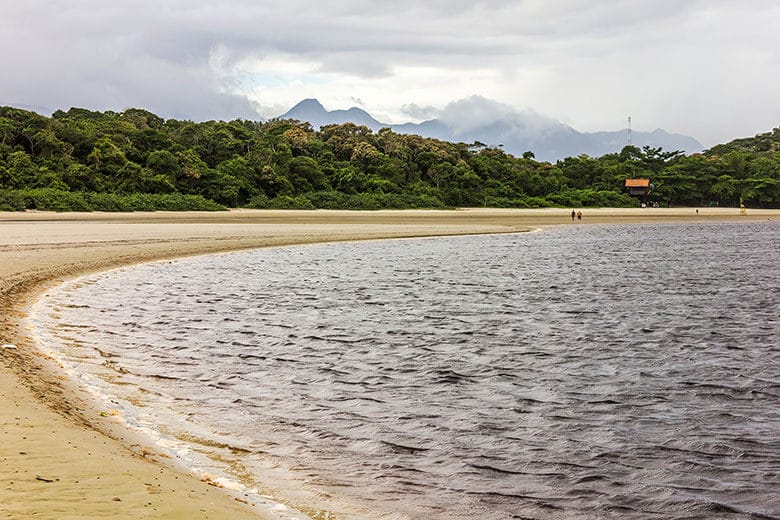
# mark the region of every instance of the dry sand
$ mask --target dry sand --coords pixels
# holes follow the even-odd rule
[[[511,210],[472,209],[453,211],[389,211],[367,212],[325,211],[237,211],[214,213],[137,213],[131,214],[26,212],[22,213],[0,213],[0,345],[14,345],[0,350],[0,518],[49,518],[53,519],[128,518],[256,518],[265,516],[216,487],[191,476],[120,427],[111,417],[102,417],[58,371],[55,364],[36,349],[25,319],[27,306],[48,288],[65,278],[132,263],[206,253],[289,244],[376,238],[514,232],[546,225],[572,225],[569,209]],[[584,209],[583,224],[606,223],[779,219],[780,210],[749,210],[746,218],[733,208],[681,209]]]

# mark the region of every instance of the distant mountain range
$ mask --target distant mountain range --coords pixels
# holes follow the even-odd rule
[[[387,127],[398,133],[413,134],[454,142],[472,143],[476,141],[492,146],[502,146],[507,152],[518,156],[532,150],[537,160],[554,162],[559,159],[584,154],[595,157],[620,151],[628,142],[628,129],[590,133],[582,133],[560,122],[529,110],[518,111],[511,107],[479,96],[473,96],[449,104],[441,110],[437,118],[421,122],[395,125],[380,122],[364,110],[354,107],[344,110],[327,111],[317,99],[305,99],[277,118],[307,121],[316,129],[328,124],[341,124],[349,122],[367,127],[375,131]],[[703,146],[695,138],[679,134],[672,134],[658,128],[652,132],[631,132],[632,144],[638,147],[646,146],[661,147],[666,151],[680,150],[689,154],[702,151]]]

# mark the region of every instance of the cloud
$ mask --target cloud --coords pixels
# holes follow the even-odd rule
[[[169,50],[165,52],[150,52],[150,43],[133,30],[119,22],[106,24],[88,10],[64,9],[55,16],[43,14],[40,3],[33,2],[24,10],[18,6],[10,13],[26,20],[22,23],[9,23],[5,17],[0,24],[0,48],[14,50],[1,56],[8,72],[0,84],[0,103],[17,103],[67,109],[72,106],[119,110],[130,107],[144,107],[166,116],[201,120],[215,118],[258,117],[254,104],[245,96],[225,89],[208,65],[208,55],[187,58]],[[32,30],[52,29],[46,36]],[[34,25],[30,18],[39,18]],[[79,20],[72,26],[67,22]]]
[[[440,111],[439,119],[453,129],[456,135],[462,135],[471,133],[481,128],[491,126],[499,126],[516,137],[531,138],[556,130],[560,129],[560,123],[555,119],[542,115],[531,109],[518,110],[509,105],[476,95],[469,97],[449,103]]]
[[[321,65],[317,67],[316,71],[321,73],[332,74],[344,74],[361,78],[380,79],[387,78],[392,75],[392,69],[386,64],[382,63],[377,60],[365,55],[345,53],[340,55],[328,56],[323,59]]]
[[[455,129],[458,134],[498,121],[509,121],[515,118],[517,111],[511,106],[476,95],[464,99],[452,102],[446,105],[439,115],[439,119]]]
[[[421,121],[433,119],[439,117],[441,113],[441,109],[430,105],[424,106],[420,106],[414,103],[408,103],[410,104],[405,104],[400,107],[400,112],[404,115],[416,120]]]
[[[326,4],[309,0],[274,2],[263,0],[168,0],[162,3],[150,0],[55,2],[51,0],[28,0],[24,2],[5,2],[0,20],[0,52],[5,76],[0,84],[0,103],[19,103],[60,108],[78,105],[99,109],[143,106],[167,116],[214,118],[253,117],[271,107],[290,106],[304,97],[316,97],[334,106],[352,106],[351,97],[363,99],[365,109],[399,119],[431,116],[450,101],[478,94],[517,110],[529,106],[586,130],[620,128],[629,114],[641,126],[693,134],[707,144],[768,129],[780,119],[780,103],[772,87],[780,82],[775,28],[780,25],[780,5],[771,0],[733,2],[726,0],[645,0],[639,3],[616,0],[448,0],[377,2],[370,0],[335,0]]]

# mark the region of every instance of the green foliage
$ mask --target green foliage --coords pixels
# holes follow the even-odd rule
[[[145,209],[218,209],[222,207],[368,209],[395,208],[494,207],[529,208],[555,206],[636,206],[639,201],[625,194],[624,183],[627,178],[650,178],[653,185],[650,199],[665,204],[705,204],[738,205],[740,198],[748,205],[780,207],[780,129],[751,138],[738,140],[692,156],[650,147],[626,147],[619,152],[598,157],[570,157],[553,164],[535,161],[532,150],[518,158],[482,143],[454,143],[395,133],[386,127],[377,132],[351,123],[325,126],[318,133],[307,123],[279,120],[260,123],[244,120],[195,122],[164,119],[136,107],[120,112],[96,112],[78,108],[55,112],[51,118],[11,107],[0,107],[0,209],[28,209],[134,211]]]
[[[780,152],[780,126],[769,132],[758,134],[753,137],[737,139],[725,144],[721,144],[717,145],[705,152],[706,155],[715,156],[723,156],[731,152],[744,152],[748,153],[759,152]]]
[[[110,193],[72,192],[48,188],[0,191],[0,211],[16,211],[30,209],[53,211],[208,211],[219,211],[227,208],[200,196],[176,194],[150,194],[136,193],[125,195]]]
[[[270,200],[268,207],[270,209],[316,209],[309,199],[302,195],[301,196],[293,197],[283,195]]]
[[[584,189],[580,190],[572,189],[565,189],[558,193],[552,194],[546,198],[558,206],[575,207],[634,207],[639,206],[639,202],[635,199],[625,194],[607,190],[600,190]]]

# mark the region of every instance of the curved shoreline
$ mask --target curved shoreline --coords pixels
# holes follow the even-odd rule
[[[48,358],[36,349],[23,321],[28,305],[58,280],[140,262],[263,247],[349,240],[515,232],[541,225],[567,224],[568,209],[552,210],[498,210],[375,212],[320,212],[238,211],[225,213],[79,214],[52,214],[46,213],[0,214],[0,344],[17,347],[0,349],[0,413],[3,467],[0,471],[0,516],[48,518],[223,518],[258,518],[258,514],[208,483],[177,471],[164,458],[133,439],[109,417],[102,417],[70,387]],[[619,210],[587,210],[585,223],[614,223],[739,219],[734,208],[696,218],[690,208],[675,211]],[[750,214],[751,219],[778,218],[778,209]]]
[[[85,425],[120,441],[134,453],[152,457],[186,475],[223,489],[231,497],[243,501],[263,518],[290,520],[302,520],[312,518],[342,518],[327,510],[311,510],[293,501],[287,501],[272,497],[223,473],[206,471],[181,458],[171,446],[177,442],[180,449],[182,441],[163,433],[146,431],[125,422],[109,395],[98,396],[84,387],[75,368],[69,365],[64,350],[68,344],[47,335],[43,336],[39,318],[42,312],[54,312],[51,305],[46,303],[50,294],[54,294],[68,286],[93,283],[99,276],[111,276],[139,266],[172,263],[192,257],[212,258],[217,255],[228,255],[242,252],[248,249],[239,249],[151,260],[78,274],[47,284],[45,289],[27,303],[25,322],[30,324],[31,346],[48,361],[49,367],[44,366],[43,370],[54,370],[54,377],[66,376],[67,380],[61,383],[65,388],[64,398],[68,401],[58,404],[57,412],[72,408],[70,403],[76,400],[82,402],[85,410],[79,410],[79,420]],[[259,249],[270,249],[347,242],[347,240],[323,241],[264,246]],[[413,240],[429,238],[442,238],[441,234],[394,238],[366,238],[348,240],[365,242],[377,240]],[[542,228],[533,228],[522,232],[541,232]],[[270,489],[274,489],[274,481],[264,482]],[[450,235],[456,237],[475,236],[471,234]],[[299,511],[311,516],[298,516]]]
[[[161,214],[122,216],[80,215],[74,225],[74,214],[11,214],[3,233],[0,254],[0,344],[17,347],[0,349],[2,364],[0,384],[0,419],[3,425],[3,467],[0,471],[0,516],[50,518],[223,518],[251,518],[264,517],[215,487],[174,469],[165,458],[135,438],[109,417],[102,417],[58,372],[58,367],[36,348],[23,320],[29,305],[58,280],[142,262],[263,247],[345,240],[520,231],[517,227],[502,225],[371,223],[352,216],[354,223],[320,217],[321,223],[296,223],[296,213],[286,214],[287,223],[266,223],[264,217],[277,219],[279,215],[245,214],[237,224],[233,215],[192,214]],[[116,229],[118,216],[122,225],[131,229]]]

